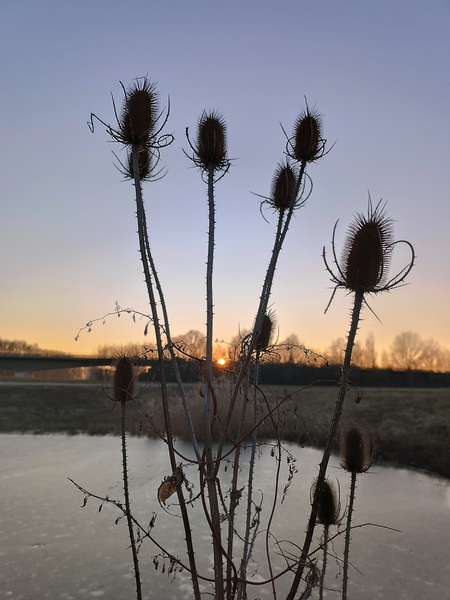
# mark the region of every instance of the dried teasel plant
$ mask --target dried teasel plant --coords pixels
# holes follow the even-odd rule
[[[339,492],[339,483],[337,490],[335,484],[326,477],[322,484],[322,488],[320,494],[319,506],[316,519],[318,523],[327,526],[339,524],[341,505],[340,507]],[[316,477],[311,488],[311,500],[312,502],[317,486],[318,482]]]
[[[221,173],[219,179],[229,170],[231,163],[227,155],[227,140],[226,123],[223,115],[216,110],[213,110],[209,112],[203,111],[198,121],[195,143],[191,142],[189,135],[189,129],[186,127],[186,137],[192,151],[192,155],[185,154],[205,175],[211,172],[215,175],[217,173]]]
[[[413,246],[406,240],[393,241],[393,221],[386,214],[386,204],[380,201],[374,209],[369,195],[367,215],[358,213],[349,228],[342,253],[341,262],[337,260],[335,244],[335,236],[338,220],[334,226],[332,238],[332,248],[333,258],[338,271],[336,275],[327,262],[325,246],[323,250],[323,260],[335,286],[332,296],[325,310],[327,311],[338,288],[342,288],[352,292],[375,294],[385,291],[389,291],[402,284],[414,265],[415,255]],[[395,245],[401,243],[407,244],[411,251],[411,261],[392,278],[388,278],[389,267]]]
[[[340,516],[339,483],[337,490],[334,483],[327,478],[325,478],[322,484],[319,499],[318,509],[316,518],[318,523],[322,524],[324,528],[322,546],[322,566],[319,584],[319,600],[323,600],[323,595],[328,556],[329,526],[340,524]],[[311,488],[311,504],[317,491],[318,480],[316,478]]]
[[[147,80],[147,78],[143,78],[135,81],[135,83],[126,89],[122,85],[124,93],[124,97],[121,114],[117,120],[118,124],[119,134],[117,141],[127,146],[138,145],[146,145],[154,136],[158,117],[159,105],[159,99],[155,84]]]
[[[218,497],[213,472],[214,471],[211,436],[213,417],[211,409],[213,362],[213,276],[215,233],[215,184],[228,172],[231,163],[227,155],[227,146],[226,125],[224,117],[217,111],[203,112],[198,120],[196,140],[194,144],[190,141],[188,128],[186,128],[186,137],[192,152],[192,156],[186,155],[200,171],[203,180],[207,185],[208,209],[208,243],[206,277],[206,345],[205,380],[202,417],[205,442],[203,453],[206,460],[206,480],[211,518],[211,530],[213,534],[213,547],[215,567],[215,584],[216,590],[224,590],[220,513]]]
[[[405,240],[393,242],[392,221],[386,216],[385,205],[378,203],[374,210],[369,196],[367,217],[359,214],[349,229],[343,253],[342,267],[337,260],[334,241],[337,222],[334,227],[332,241],[333,257],[338,269],[338,275],[334,274],[327,262],[324,247],[323,256],[326,268],[330,274],[335,287],[325,312],[328,310],[337,289],[341,287],[354,294],[353,306],[343,365],[340,378],[338,395],[327,441],[320,466],[318,478],[318,489],[320,489],[325,478],[333,442],[337,433],[347,390],[353,349],[363,304],[367,304],[364,294],[373,294],[394,289],[402,284],[414,265],[415,255],[413,246]],[[311,545],[319,503],[320,493],[316,489],[306,535],[294,580],[286,600],[294,600],[303,572],[305,562]],[[411,251],[411,261],[394,277],[388,280],[388,269],[393,249],[397,243],[406,243]]]
[[[114,96],[112,100],[116,123],[114,127],[92,113],[88,125],[91,131],[94,132],[94,119],[105,126],[107,132],[113,140],[127,148],[127,160],[125,164],[118,159],[120,166],[119,170],[129,179],[134,179],[133,152],[137,152],[139,156],[139,170],[142,175],[141,180],[148,180],[159,175],[154,173],[160,157],[160,149],[170,145],[174,139],[172,134],[160,135],[167,122],[170,111],[170,102],[165,115],[159,106],[159,96],[155,84],[146,77],[134,79],[134,83],[127,88],[120,82],[124,96],[121,111],[117,111]]]
[[[298,116],[294,124],[294,129],[292,137],[288,139],[286,146],[286,154],[299,163],[312,163],[324,156],[326,141],[323,137],[322,131],[323,129],[321,116],[315,108],[310,109],[305,98],[306,107]]]
[[[136,391],[136,357],[123,354],[117,357],[113,362],[113,366],[115,366],[113,387],[114,391],[114,400],[117,402],[124,403],[132,401],[134,399]]]
[[[267,205],[277,212],[278,212],[282,221],[285,212],[292,206],[294,210],[300,207],[308,200],[303,195],[303,189],[297,190],[297,184],[299,173],[299,166],[288,158],[283,162],[277,164],[271,183],[270,196],[264,196],[257,193],[253,194],[263,199],[261,203],[261,215],[263,206]]]
[[[134,400],[136,389],[136,359],[126,354],[118,355],[115,361],[114,384],[114,398],[116,402],[120,402],[121,410],[121,439],[122,459],[123,475],[122,473],[125,503],[125,513],[126,515],[134,568],[137,600],[141,600],[142,596],[141,583],[138,556],[138,549],[136,541],[133,522],[130,501],[127,459],[126,436],[126,411],[127,403]]]
[[[340,437],[340,446],[341,466],[348,472],[358,474],[366,472],[372,464],[373,460],[373,450],[370,438],[366,430],[355,424],[353,424],[342,429]]]
[[[372,445],[368,434],[363,428],[355,424],[343,428],[340,438],[341,465],[345,470],[351,474],[351,478],[345,538],[344,552],[343,575],[342,600],[347,600],[348,577],[351,524],[352,519],[356,487],[356,481],[357,475],[366,472],[372,464],[373,460],[373,454]]]
[[[277,321],[274,310],[269,310],[269,312],[264,315],[260,331],[257,338],[254,348],[257,353],[261,353],[266,351],[271,344],[275,329]]]
[[[138,159],[139,177],[140,181],[147,181],[154,175],[153,171],[154,171],[151,160],[152,156],[149,148],[145,146],[141,146],[137,151]],[[127,150],[127,157],[126,170],[124,164],[122,172],[125,175],[126,179],[134,179],[133,153],[132,150]]]
[[[296,186],[298,175],[298,169],[297,165],[292,163],[288,160],[285,161],[287,162],[278,164],[273,177],[269,202],[274,209],[280,211],[284,211],[288,209],[295,196]]]

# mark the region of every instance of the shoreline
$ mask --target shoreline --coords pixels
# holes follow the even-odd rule
[[[357,392],[363,394],[361,403],[353,402],[351,390],[346,400],[343,423],[356,422],[367,430],[375,446],[375,464],[413,469],[450,478],[450,448],[448,442],[450,431],[450,389],[388,389],[366,388]],[[117,435],[120,431],[119,411],[103,390],[100,382],[12,382],[0,381],[0,433],[29,433],[34,435],[58,433],[69,435]],[[264,419],[265,402],[272,406],[284,399],[283,411],[278,424],[279,437],[285,441],[319,449],[324,447],[335,402],[336,388],[312,386],[306,389],[270,385],[264,391],[266,398],[260,402],[260,416]],[[127,430],[131,435],[157,437],[152,428],[162,432],[163,427],[157,385],[142,386],[137,399],[139,405],[129,405]],[[170,386],[170,399],[175,438],[183,439],[187,438],[183,413],[178,400],[176,387]],[[196,430],[201,432],[201,400],[197,383],[185,387],[189,393],[189,403]],[[219,382],[217,388],[220,410],[226,405],[228,386]],[[274,439],[273,431],[268,420],[260,430],[260,439]],[[337,440],[333,452],[338,453]]]

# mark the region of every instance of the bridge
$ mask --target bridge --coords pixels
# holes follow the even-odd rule
[[[27,372],[68,368],[88,367],[111,366],[115,358],[72,357],[74,356],[54,356],[7,354],[0,354],[0,369],[13,370],[16,376],[21,376]],[[150,366],[152,361],[146,360],[139,360],[139,366]]]

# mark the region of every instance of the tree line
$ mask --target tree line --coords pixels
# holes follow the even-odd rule
[[[433,372],[450,372],[450,350],[440,345],[433,339],[423,339],[415,332],[409,331],[398,334],[388,348],[378,352],[376,348],[374,335],[370,332],[364,339],[360,338],[353,351],[352,360],[353,365],[362,369],[389,369],[400,371],[418,370]],[[293,363],[307,366],[342,365],[346,341],[343,337],[336,338],[324,349],[311,348],[301,342],[297,334],[293,333],[269,347],[264,358],[265,362]],[[175,336],[173,340],[177,347],[177,355],[182,358],[201,358],[205,356],[205,337],[200,331],[190,330],[183,335]],[[250,331],[245,330],[234,336],[229,342],[216,340],[213,349],[213,358],[216,363],[221,358],[236,360],[238,357],[240,349]],[[97,351],[98,357],[106,357],[121,353],[145,354],[150,360],[156,351],[154,345],[143,346],[129,344],[122,346],[100,346]]]
[[[397,335],[389,347],[379,353],[376,349],[374,334],[370,333],[354,347],[352,359],[353,365],[362,369],[391,369],[397,371],[417,370],[431,372],[450,372],[450,350],[442,346],[432,339],[422,339],[416,332],[408,331]],[[308,366],[341,365],[344,357],[345,340],[342,336],[333,340],[329,346],[322,350],[311,348],[302,343],[297,335],[293,333],[269,347],[264,358],[265,362],[298,364]],[[205,336],[199,330],[189,330],[186,334],[175,336],[173,340],[176,345],[176,352],[180,358],[197,359],[205,357]],[[128,344],[102,345],[97,348],[96,355],[100,357],[114,357],[120,354],[133,354],[150,359],[156,356],[156,347],[151,343],[145,345],[129,343]],[[216,340],[213,349],[213,359],[216,363],[221,358],[227,360],[236,360],[249,332],[245,330],[237,334],[228,342]],[[42,349],[36,344],[30,344],[23,340],[8,340],[0,338],[0,354],[69,355],[63,352]],[[100,368],[80,368],[35,372],[34,378],[70,379],[83,377],[90,378],[104,374]],[[0,375],[9,375],[5,370],[0,370]]]

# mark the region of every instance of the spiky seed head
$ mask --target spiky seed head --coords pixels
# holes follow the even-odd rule
[[[125,145],[144,145],[148,143],[154,131],[158,116],[158,109],[159,103],[155,84],[151,83],[145,78],[138,80],[126,90],[125,97],[119,122],[119,126],[122,140]]]
[[[291,164],[287,163],[285,164],[279,164],[276,169],[272,183],[271,192],[271,203],[276,210],[283,211],[288,209],[295,193],[296,186],[297,174]]]
[[[294,126],[294,133],[293,154],[296,160],[300,162],[312,162],[319,158],[322,153],[323,146],[322,135],[322,123],[321,116],[315,110],[310,111],[308,107],[299,115]]]
[[[134,398],[136,378],[135,373],[135,363],[134,358],[126,355],[120,355],[115,361],[114,384],[114,397],[115,401],[123,403],[129,402]]]
[[[372,463],[372,446],[369,436],[366,431],[357,425],[353,424],[346,428],[341,433],[340,448],[341,462],[341,466],[347,471],[351,473],[363,473],[369,469]]]
[[[335,484],[327,479],[325,479],[322,486],[317,515],[317,522],[327,526],[336,524],[339,520],[340,505],[338,495]],[[317,488],[317,478],[313,484],[311,490],[311,501],[314,496]]]
[[[262,323],[260,332],[255,345],[255,350],[258,352],[262,352],[266,350],[270,343],[272,335],[274,330],[275,324],[275,318],[273,313],[269,312],[269,313],[264,315]]]
[[[226,127],[224,117],[215,111],[208,113],[204,111],[200,118],[198,123],[196,152],[198,161],[203,169],[208,170],[212,167],[215,170],[223,168],[227,160]]]
[[[367,217],[358,213],[356,217],[354,223],[350,226],[343,252],[343,272],[345,279],[346,288],[352,291],[374,292],[385,281],[387,276],[391,253],[393,233],[392,221],[386,217],[385,211],[378,205],[373,211],[369,202],[369,209]]]
[[[151,158],[149,148],[143,145],[138,151],[138,156],[139,176],[141,181],[145,181],[149,178],[151,171]],[[133,158],[133,154],[132,150],[129,150],[127,156],[127,167],[126,176],[131,179],[134,179]]]

